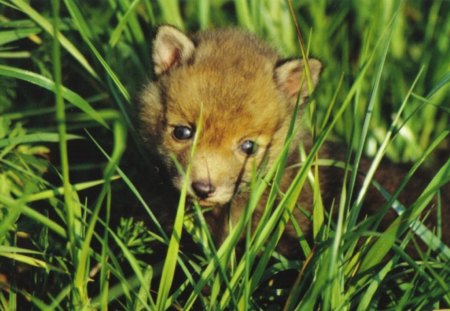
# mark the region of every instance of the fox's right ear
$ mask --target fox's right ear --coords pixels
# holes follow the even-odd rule
[[[308,96],[310,92],[314,89],[318,82],[322,68],[322,65],[320,61],[316,59],[311,58],[306,62],[302,59],[294,59],[286,61],[282,61],[275,69],[275,79],[279,87],[291,101],[295,102],[299,96],[302,104]],[[309,75],[306,74],[307,67],[309,70]]]
[[[185,62],[192,57],[195,47],[191,39],[178,29],[172,26],[166,25],[158,27],[153,44],[153,54],[152,54],[154,66],[154,70],[157,75],[160,75]]]

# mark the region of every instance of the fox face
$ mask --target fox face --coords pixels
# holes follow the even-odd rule
[[[140,96],[140,116],[142,134],[147,143],[159,153],[176,188],[181,189],[185,177],[189,179],[188,196],[204,207],[228,204],[236,194],[244,190],[255,172],[271,165],[282,150],[297,100],[303,102],[318,80],[322,63],[312,58],[307,63],[299,59],[281,60],[275,51],[252,35],[236,29],[217,30],[199,33],[190,37],[172,26],[163,26],[158,29],[153,44],[153,60],[156,79],[147,85]],[[190,163],[191,167],[189,177],[183,173]],[[305,67],[310,68],[307,76]]]

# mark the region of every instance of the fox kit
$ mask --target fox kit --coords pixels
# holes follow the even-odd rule
[[[302,105],[318,81],[322,66],[317,59],[281,59],[273,49],[249,33],[234,29],[226,29],[201,32],[191,37],[171,26],[160,26],[153,43],[153,60],[156,79],[147,85],[141,94],[139,114],[144,141],[160,155],[174,188],[181,189],[184,176],[174,163],[179,163],[184,170],[191,161],[191,170],[189,178],[188,197],[191,202],[196,201],[200,206],[209,209],[204,214],[215,242],[220,244],[228,233],[229,220],[235,224],[242,215],[248,199],[248,186],[256,168],[270,167],[283,148],[297,100]],[[300,142],[308,146],[310,138],[301,130],[290,146],[287,166],[299,163],[298,147]],[[298,243],[292,241],[297,238],[292,225],[287,225],[285,236],[280,243],[280,251],[286,254],[292,253]],[[299,199],[299,206],[308,210],[313,205],[311,190],[305,186]],[[300,212],[295,212],[295,218],[302,231],[307,234],[311,231],[310,221]],[[296,174],[295,170],[286,170],[280,182],[280,191],[285,191]],[[253,227],[257,224],[265,205],[264,198],[253,214]],[[336,178],[330,177],[324,183],[330,195],[340,189],[334,185]],[[192,159],[191,152],[199,125],[201,123]]]

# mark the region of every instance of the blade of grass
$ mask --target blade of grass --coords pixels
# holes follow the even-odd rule
[[[143,287],[143,290],[147,295],[148,300],[150,304],[148,305],[145,300],[140,300],[140,305],[148,310],[156,310],[156,306],[150,294],[149,284],[147,283],[147,279],[141,269],[139,261],[135,257],[129,250],[127,247],[119,238],[114,232],[110,231],[111,236],[119,247],[121,251],[127,260],[136,275],[137,279],[139,280],[139,284]],[[140,298],[140,296],[137,297]]]
[[[148,297],[147,288],[143,286],[141,286],[138,293],[139,299],[137,302],[136,306],[134,310],[138,311],[142,310],[144,306],[139,302],[139,300],[142,301],[146,301],[147,297]],[[145,271],[144,272],[144,277],[146,281],[146,284],[151,284],[151,282],[153,275],[153,271],[151,265],[147,266]]]
[[[234,0],[237,15],[240,26],[241,25],[253,32],[255,32],[255,27],[254,22],[251,17],[250,12],[248,1],[240,0]]]
[[[63,238],[67,238],[66,232],[64,228],[47,217],[38,212],[34,209],[27,206],[20,200],[14,200],[4,195],[0,194],[0,203],[17,212],[23,214],[33,220],[37,222],[41,223]],[[9,229],[3,227],[7,223],[1,223],[0,228],[0,232]]]
[[[108,311],[108,303],[109,291],[111,275],[111,270],[104,268],[108,266],[109,250],[109,231],[105,229],[101,242],[101,251],[99,263],[100,267],[104,267],[100,271],[100,282],[99,286],[100,298],[100,310],[104,311]],[[103,226],[107,228],[110,227],[111,211],[111,207],[112,195],[110,190],[108,193],[106,205],[105,220]]]
[[[44,132],[40,133],[27,134],[22,136],[8,138],[0,140],[0,148],[4,148],[6,147],[13,148],[18,145],[23,144],[42,143],[55,142],[59,142],[59,138],[58,134],[54,133],[47,133]],[[67,135],[67,140],[73,140],[82,139],[82,137],[78,135],[72,135]]]
[[[143,61],[143,66],[145,66],[145,69],[149,68],[150,64],[149,62],[151,53],[149,53],[147,44],[146,43],[146,37],[144,33],[147,33],[146,29],[142,27],[137,15],[138,11],[136,10],[140,7],[133,8],[134,2],[130,4],[128,0],[120,0],[119,3],[126,15],[129,12],[134,12],[127,17],[128,23],[128,30],[132,37],[134,46],[136,50],[139,50],[141,58]],[[145,0],[134,0],[140,4]]]
[[[2,252],[1,248],[0,251],[0,256],[8,258],[18,262],[20,262],[27,265],[45,269],[45,270],[49,270],[49,268],[46,262],[42,260],[37,259],[33,257],[28,256],[16,253],[8,253]]]
[[[114,130],[114,146],[112,154],[104,171],[104,184],[97,199],[95,206],[91,215],[83,241],[79,255],[79,260],[74,277],[74,283],[77,288],[87,288],[87,270],[89,263],[89,256],[91,249],[91,242],[95,231],[95,227],[99,217],[99,213],[105,199],[111,191],[110,186],[112,176],[116,168],[125,149],[126,133],[126,128],[119,117],[114,124],[113,128]]]
[[[82,236],[82,226],[80,222],[81,218],[81,207],[75,199],[75,197],[70,180],[69,169],[66,122],[64,101],[62,93],[62,80],[61,57],[61,52],[60,48],[58,24],[59,18],[59,0],[52,0],[53,29],[53,47],[52,51],[53,71],[53,75],[55,83],[56,120],[59,137],[59,147],[62,175],[62,180],[64,192],[64,206],[66,217],[66,228],[71,258],[77,268],[80,264],[79,259],[79,252],[76,240]],[[87,305],[89,299],[85,287],[81,286],[77,286],[77,282],[73,281],[75,292],[72,296],[72,305],[76,306],[83,305]]]
[[[384,280],[386,276],[394,267],[394,262],[391,258],[388,263],[373,276],[370,283],[368,287],[365,291],[358,305],[357,311],[362,311],[369,310],[370,305],[375,294],[379,289],[382,281]]]
[[[40,28],[19,28],[12,30],[0,31],[0,46],[5,45],[8,43],[16,41],[29,36],[38,34],[42,31],[41,30]]]
[[[21,69],[4,65],[0,65],[0,75],[14,78],[22,80],[39,86],[43,88],[51,91],[55,93],[57,88],[55,82],[43,76],[36,73]],[[72,104],[78,108],[83,111],[93,119],[105,127],[109,127],[107,124],[99,114],[89,103],[76,93],[66,88],[61,85],[61,90],[62,97]]]
[[[50,35],[54,37],[55,33],[54,25],[53,25],[44,17],[40,14],[27,3],[22,0],[12,0],[10,1],[18,7],[23,13],[27,15],[33,20],[41,27]],[[94,70],[80,51],[63,35],[57,31],[56,31],[58,39],[63,47],[88,71],[94,78],[99,79],[98,75],[96,74]]]
[[[159,6],[162,12],[164,22],[174,25],[181,29],[185,29],[184,24],[180,11],[180,4],[178,1],[174,0],[158,0]]]
[[[123,16],[121,18],[118,25],[116,27],[112,32],[109,42],[109,44],[113,47],[116,45],[119,40],[122,33],[129,22],[131,18],[132,18],[137,6],[143,0],[134,0],[129,6],[127,10]]]
[[[112,80],[115,86],[120,92],[123,97],[129,104],[130,100],[130,96],[128,92],[116,74],[109,65],[107,61],[103,58],[101,54],[92,42],[88,24],[79,10],[78,5],[71,0],[64,0],[64,2],[71,15],[73,20],[77,26],[79,33],[89,48],[106,72],[108,77]]]
[[[358,168],[361,160],[368,133],[370,122],[372,118],[372,114],[378,94],[382,74],[384,69],[387,56],[393,33],[393,29],[392,25],[395,21],[401,5],[397,4],[397,9],[388,26],[385,30],[387,34],[383,41],[381,49],[381,56],[378,64],[376,68],[376,74],[374,79],[368,104],[366,110],[365,116],[358,147],[355,157],[354,166]],[[371,178],[366,178],[362,189],[358,195],[348,221],[350,228],[355,225],[362,203],[364,197],[377,165],[372,164]],[[357,168],[352,172],[349,188],[349,198],[353,197],[353,190],[355,187],[357,177]],[[385,148],[382,148],[378,156],[379,157],[378,161],[373,161],[377,164],[380,160]]]
[[[187,190],[190,184],[191,161],[189,161],[180,193],[180,199],[178,205],[173,228],[173,231],[170,238],[166,259],[164,263],[160,284],[158,290],[158,295],[156,303],[156,309],[161,311],[166,309],[166,302],[172,283],[175,271],[183,226],[186,203]],[[201,132],[203,123],[202,116],[202,110],[200,110],[199,119],[197,122],[197,127],[190,154],[190,158],[192,159],[195,153],[196,146]]]
[[[429,99],[443,87],[449,83],[450,83],[450,73],[447,73],[436,83],[431,91],[427,94],[426,98]],[[441,107],[444,108],[446,107]]]
[[[185,197],[186,199],[187,185],[187,178],[183,185],[181,192],[181,197],[178,205],[177,212],[174,224],[173,231],[170,238],[166,259],[165,259],[158,291],[157,301],[156,302],[156,310],[161,310],[161,311],[166,309],[166,302],[168,298],[171,286],[173,281],[180,244],[182,229],[185,205],[186,203]]]
[[[211,5],[210,0],[200,0],[198,1],[197,2],[197,6],[198,18],[200,26],[200,29],[205,29],[210,25],[211,11]]]
[[[62,195],[64,193],[64,189],[63,187],[59,187],[51,190],[45,190],[37,193],[31,194],[27,196],[26,201],[29,202],[33,202],[41,200],[46,200],[54,197],[58,195]],[[96,180],[85,182],[73,184],[73,189],[77,192],[95,187],[101,185],[105,183],[105,179],[99,179],[101,180]],[[113,176],[110,180],[112,181],[117,180],[121,177],[119,176]]]

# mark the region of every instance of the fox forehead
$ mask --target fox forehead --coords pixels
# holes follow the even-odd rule
[[[167,122],[169,126],[180,125],[187,125],[196,126],[197,121],[202,120],[202,137],[212,136],[207,140],[211,143],[221,141],[225,138],[236,140],[264,135],[274,132],[281,121],[285,119],[287,114],[286,105],[277,98],[274,84],[272,85],[263,79],[250,79],[251,82],[230,83],[225,80],[233,80],[233,76],[219,75],[217,71],[207,74],[203,72],[199,75],[190,71],[186,79],[174,79],[183,83],[173,83],[168,91],[167,114]],[[224,80],[223,84],[216,80]]]
[[[207,32],[201,33],[195,38],[196,48],[194,56],[186,65],[180,66],[170,73],[170,82],[167,87],[168,99],[168,109],[184,116],[191,122],[197,121],[202,108],[204,120],[214,118],[218,113],[222,119],[233,121],[238,115],[241,120],[248,118],[256,122],[259,115],[269,115],[276,116],[275,112],[287,108],[286,101],[276,84],[274,74],[277,58],[275,51],[246,33],[227,30],[222,30],[213,35]],[[271,123],[270,119],[264,121]]]
[[[272,130],[280,120],[286,118],[288,108],[276,86],[271,76],[261,75],[256,73],[247,79],[243,79],[239,74],[235,74],[234,69],[226,71],[210,70],[196,70],[195,65],[178,71],[174,72],[167,90],[167,121],[169,125],[186,124],[194,125],[200,118],[204,121],[205,130],[212,128],[216,130],[237,130],[244,126],[242,130],[251,131],[262,131],[266,128]]]

